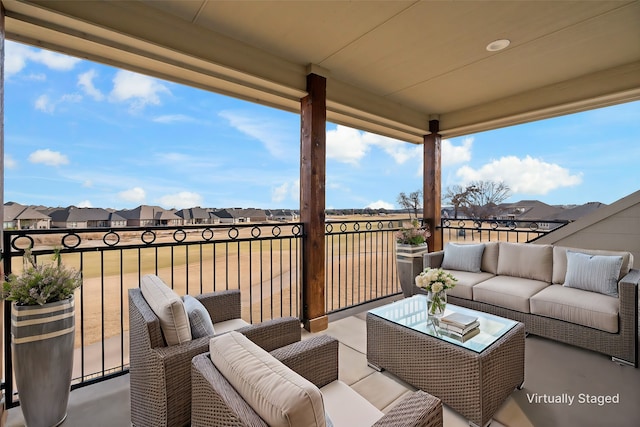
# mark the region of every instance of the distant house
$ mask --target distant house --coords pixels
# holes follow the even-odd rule
[[[127,225],[126,219],[114,212],[111,212],[101,208],[82,208],[71,206],[66,208],[56,208],[48,210],[48,214],[51,219],[51,226],[55,228],[100,228],[123,227]]]
[[[200,207],[195,207],[193,208],[183,209],[174,213],[183,220],[183,225],[189,225],[210,224],[214,223],[213,220],[208,211]]]
[[[4,204],[3,229],[49,229],[51,226],[51,218],[45,214],[36,210],[32,207],[25,206],[14,202],[8,202]]]
[[[223,224],[235,224],[241,222],[245,222],[238,217],[232,214],[233,210],[219,209],[209,213],[213,217],[217,219],[218,223]]]
[[[299,215],[295,211],[287,209],[278,209],[274,210],[271,210],[267,212],[269,220],[280,221],[296,221],[299,219]]]
[[[139,227],[150,226],[178,226],[183,225],[183,219],[172,212],[164,209],[158,206],[142,205],[130,210],[121,210],[116,213],[125,218],[127,222],[127,226]]]

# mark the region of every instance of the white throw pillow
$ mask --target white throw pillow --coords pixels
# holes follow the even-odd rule
[[[314,384],[292,370],[240,333],[233,331],[210,339],[210,357],[213,364],[249,405],[269,426],[276,427],[314,426],[325,427],[325,410],[321,392]]]
[[[169,346],[188,342],[192,340],[188,316],[182,300],[177,294],[158,277],[154,275],[146,275],[141,279],[140,290],[147,303],[159,319],[162,332],[166,342]]]
[[[194,339],[202,337],[211,336],[215,335],[215,329],[209,313],[201,302],[197,299],[189,295],[185,295],[183,298],[184,305],[188,315],[192,338]]]
[[[474,272],[476,273],[481,271],[482,256],[485,248],[485,244],[465,244],[447,243],[444,250],[444,257],[441,265],[442,269]]]
[[[576,288],[599,293],[615,297],[618,297],[618,288],[617,284],[623,260],[622,256],[613,256],[593,255],[577,252],[567,251],[567,272],[564,284],[567,287]]]

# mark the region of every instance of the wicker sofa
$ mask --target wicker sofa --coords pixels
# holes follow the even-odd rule
[[[145,299],[140,289],[129,289],[130,355],[130,383],[131,417],[132,425],[136,427],[182,426],[189,425],[191,412],[191,361],[194,356],[208,351],[210,337],[197,338],[175,345],[167,345],[159,319]],[[301,337],[301,327],[299,319],[291,317],[276,319],[249,326],[241,318],[241,295],[238,289],[204,294],[195,296],[206,308],[215,326],[215,333],[220,334],[231,329],[237,329],[258,345],[269,351],[300,341]]]
[[[443,423],[442,402],[424,391],[418,391],[408,394],[385,415],[351,388],[338,380],[338,340],[326,335],[319,335],[268,353],[261,350],[241,335],[231,333],[211,339],[210,352],[194,357],[192,361],[192,427],[217,426],[237,426],[300,425],[324,427],[326,425],[355,427],[372,426],[440,427]]]
[[[638,285],[640,281],[640,271],[633,269],[633,255],[628,252],[604,251],[521,243],[490,242],[481,244],[458,244],[448,243],[445,250],[424,254],[424,267],[441,268],[451,272],[458,280],[456,287],[447,291],[447,302],[523,322],[527,332],[609,355],[617,362],[638,366]],[[619,274],[611,279],[611,270],[604,267],[619,262]],[[605,270],[609,271],[609,280],[600,280],[607,275]],[[415,287],[414,293],[423,291]],[[606,281],[609,287],[600,285]]]

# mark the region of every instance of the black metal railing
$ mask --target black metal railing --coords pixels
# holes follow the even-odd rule
[[[395,234],[407,220],[357,220],[331,221],[326,223],[325,274],[326,281],[325,296],[327,313],[341,310],[401,292],[397,276],[395,257]]]
[[[302,223],[252,224],[137,227],[29,230],[9,230],[4,233],[3,265],[6,274],[21,272],[23,251],[30,246],[38,262],[44,261],[59,248],[64,265],[76,268],[82,273],[83,284],[76,294],[76,349],[72,389],[128,373],[128,289],[139,286],[140,278],[146,274],[157,274],[180,295],[231,289],[241,289],[243,318],[251,323],[284,316],[300,317],[301,265],[303,227]],[[392,220],[328,221],[326,225],[326,312],[334,312],[400,292],[395,263],[395,233],[408,219]],[[13,380],[10,346],[10,302],[5,302],[4,332],[5,388],[8,406],[15,406],[17,402]]]
[[[128,372],[128,289],[139,286],[140,278],[146,274],[157,274],[180,295],[231,289],[241,289],[243,318],[251,323],[284,316],[299,316],[300,263],[303,227],[300,223],[262,224],[209,225],[174,227],[141,227],[28,230],[5,231],[3,261],[5,274],[20,273],[23,267],[21,254],[30,246],[37,262],[46,262],[56,248],[60,249],[64,265],[76,268],[83,276],[83,286],[76,291],[76,349],[72,384],[74,388],[110,378]],[[15,401],[10,344],[10,303],[5,301],[4,330],[4,385],[8,406],[15,406]]]
[[[569,221],[551,220],[525,220],[503,219],[458,219],[442,218],[440,228],[442,232],[443,242],[472,242],[476,241],[481,242],[497,241],[514,242],[532,242],[540,237],[558,229],[569,223]]]

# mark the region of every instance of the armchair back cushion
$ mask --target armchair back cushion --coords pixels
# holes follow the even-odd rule
[[[499,252],[497,274],[502,275],[536,280],[544,282],[551,283],[553,266],[553,251],[551,245],[543,245],[520,243],[513,243],[499,242]]]
[[[210,357],[213,364],[242,397],[267,424],[273,427],[326,426],[324,406],[320,390],[313,384],[292,370],[240,333],[234,331],[212,338],[210,342]]]
[[[168,346],[185,343],[191,341],[192,337],[188,316],[182,300],[177,294],[158,277],[154,275],[145,275],[141,280],[140,286],[141,292],[148,305],[158,317],[164,338]]]
[[[215,335],[215,330],[209,313],[201,302],[195,298],[189,295],[185,295],[183,298],[183,302],[188,315],[192,338],[194,339],[202,337]]]

